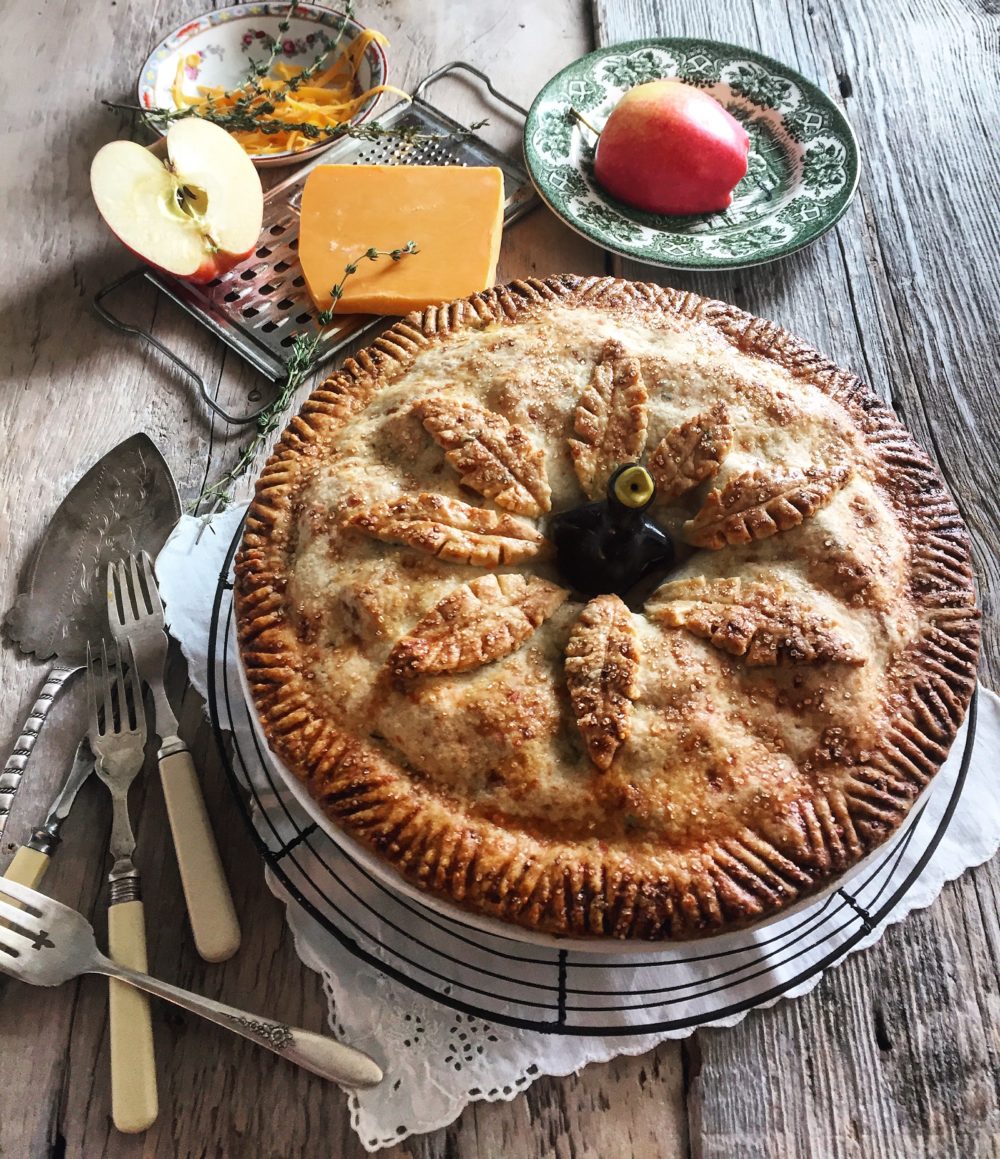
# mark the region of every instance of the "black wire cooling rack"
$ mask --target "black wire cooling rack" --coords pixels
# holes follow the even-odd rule
[[[630,1035],[678,1030],[727,1018],[785,995],[846,955],[892,911],[923,870],[951,821],[967,776],[975,734],[976,698],[972,700],[961,763],[951,785],[939,777],[898,836],[837,888],[804,909],[760,929],[634,954],[597,955],[567,946],[550,948],[495,935],[442,915],[386,887],[319,828],[293,797],[255,729],[239,683],[233,681],[236,659],[232,601],[232,563],[243,527],[230,545],[213,604],[209,652],[209,705],[220,755],[256,844],[282,887],[326,931],[359,958],[418,993],[470,1015],[528,1030],[574,1035]]]

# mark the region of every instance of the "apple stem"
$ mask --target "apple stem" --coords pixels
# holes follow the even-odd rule
[[[569,112],[571,116],[581,123],[592,132],[595,136],[599,138],[601,134],[601,130],[599,130],[578,110],[574,107],[570,106]]]

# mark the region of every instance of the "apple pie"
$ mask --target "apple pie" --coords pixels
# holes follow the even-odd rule
[[[617,279],[565,277],[522,281],[404,318],[325,381],[288,426],[260,477],[237,560],[236,598],[241,655],[267,740],[333,822],[419,887],[475,912],[548,934],[633,939],[686,939],[748,925],[825,886],[892,835],[946,756],[973,694],[979,637],[967,533],[936,469],[868,388],[774,324],[692,294]]]

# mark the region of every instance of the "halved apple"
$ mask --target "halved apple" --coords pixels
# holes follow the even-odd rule
[[[117,237],[142,260],[176,277],[199,283],[212,281],[252,252],[258,242],[263,216],[263,193],[257,170],[240,145],[220,126],[192,117],[173,122],[166,134],[167,160],[161,160],[137,142],[113,141],[101,148],[91,164],[91,188],[100,214]]]

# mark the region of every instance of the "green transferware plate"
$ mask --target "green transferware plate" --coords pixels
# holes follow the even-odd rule
[[[524,151],[531,178],[547,205],[574,230],[606,249],[639,261],[675,269],[718,269],[751,266],[784,257],[816,240],[844,214],[856,190],[859,173],[858,146],[849,123],[829,97],[795,71],[770,58],[742,47],[710,41],[672,38],[639,40],[602,48],[569,65],[549,81],[534,100],[525,124]],[[569,112],[574,107],[599,130],[623,95],[633,86],[668,76],[705,89],[745,126],[750,138],[748,173],[735,189],[732,205],[724,212],[682,217],[651,214],[628,206],[604,192],[593,177],[595,136]]]

